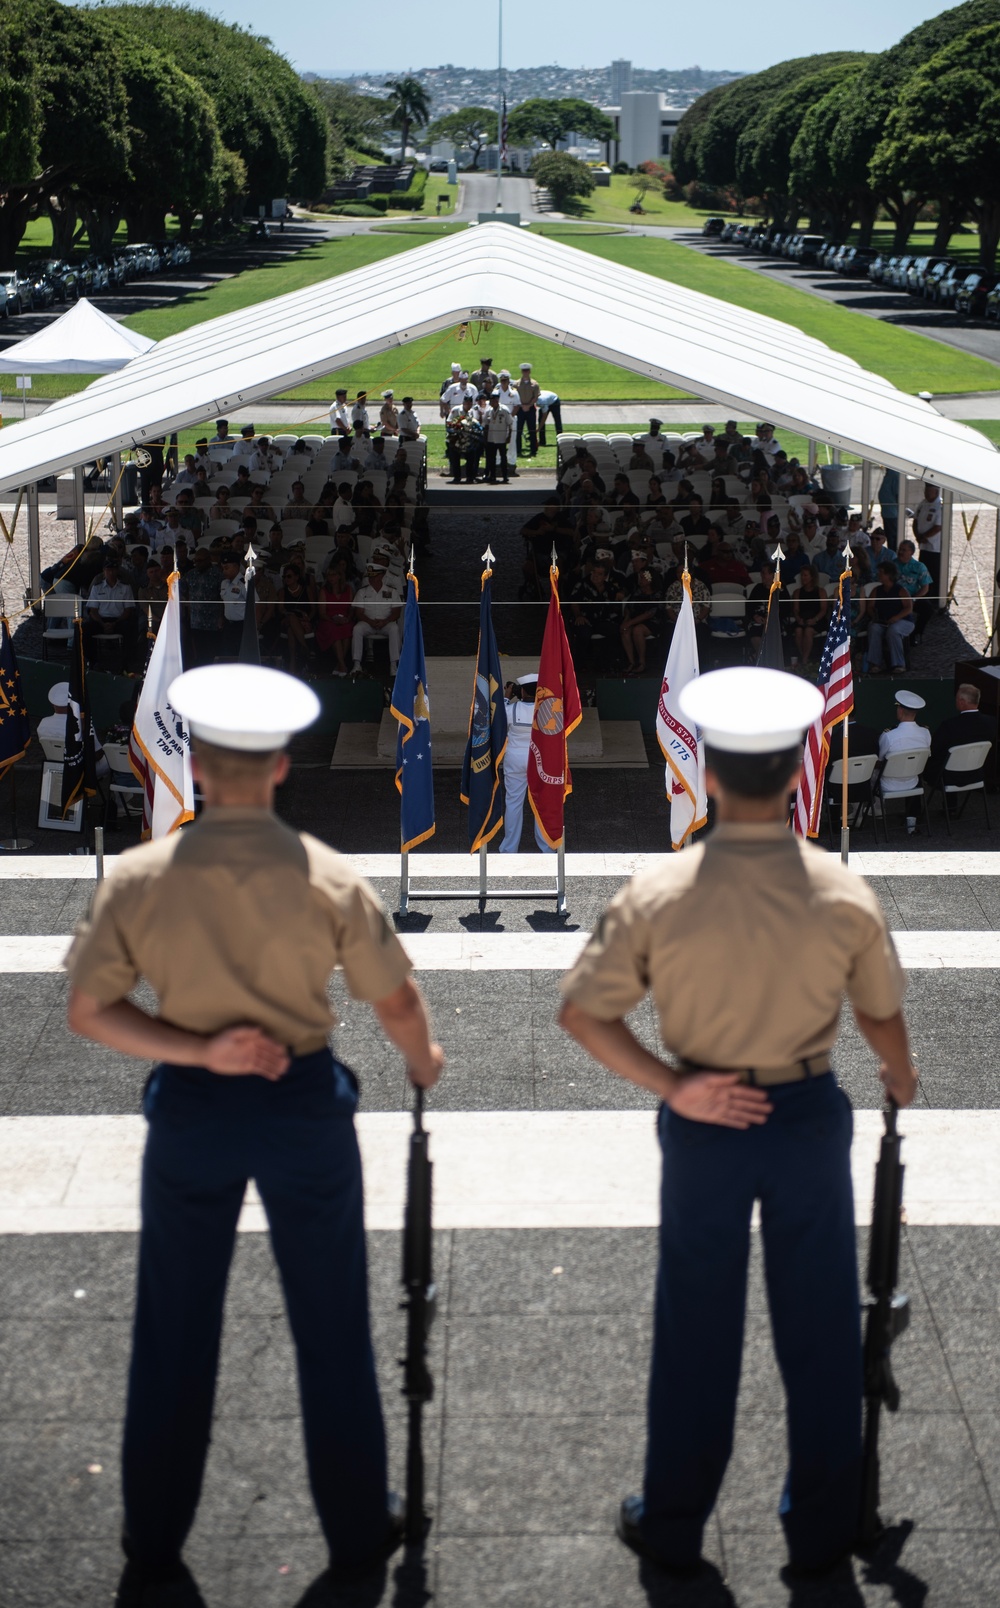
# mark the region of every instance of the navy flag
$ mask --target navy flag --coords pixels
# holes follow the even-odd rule
[[[238,661],[242,664],[260,665],[261,661],[256,612],[255,573],[253,562],[251,559],[247,565],[244,578],[246,599]]]
[[[406,852],[432,837],[435,831],[431,736],[422,625],[418,606],[419,592],[417,580],[411,571],[408,575],[402,646],[391,698],[391,713],[398,720],[396,785],[401,797],[401,851]]]
[[[757,661],[757,666],[783,671],[785,667],[784,651],[779,612],[779,600],[781,588],[780,561],[776,561],[776,572],[769,591],[765,625]]]
[[[468,739],[462,771],[461,800],[469,806],[469,830],[470,852],[475,852],[489,842],[502,828],[504,813],[504,790],[499,768],[505,752],[507,740],[507,720],[502,688],[502,676],[491,614],[491,568],[487,567],[482,576],[479,646]],[[489,566],[493,556],[488,548],[484,558]]]
[[[7,619],[0,614],[0,779],[24,755],[31,739],[31,730],[22,688],[19,669]]]

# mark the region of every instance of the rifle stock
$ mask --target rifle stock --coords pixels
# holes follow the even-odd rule
[[[879,1514],[880,1480],[879,1436],[881,1408],[897,1412],[901,1396],[892,1371],[890,1354],[893,1341],[907,1328],[909,1320],[909,1297],[895,1291],[898,1278],[904,1170],[900,1157],[901,1139],[897,1130],[897,1105],[890,1100],[883,1115],[885,1124],[876,1171],[867,1274],[866,1318],[863,1351],[864,1425],[861,1510],[859,1535],[862,1545],[874,1545],[883,1530]]]
[[[429,1156],[428,1135],[423,1126],[423,1092],[417,1089],[413,1131],[410,1140],[403,1239],[402,1280],[405,1292],[402,1308],[407,1312],[407,1339],[405,1357],[400,1361],[404,1372],[403,1394],[407,1400],[409,1417],[406,1476],[406,1545],[421,1546],[430,1523],[426,1513],[422,1423],[423,1408],[433,1397],[434,1383],[427,1364],[429,1336],[436,1305],[436,1289],[433,1279],[432,1250],[432,1164]]]

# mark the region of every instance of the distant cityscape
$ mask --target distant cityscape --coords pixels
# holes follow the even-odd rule
[[[505,70],[503,82],[509,108],[534,97],[547,98],[578,97],[600,106],[619,105],[621,93],[632,91],[660,92],[669,106],[684,109],[706,91],[744,75],[734,71],[708,71],[699,67],[643,69],[623,61],[601,68],[575,68],[552,65]],[[448,64],[410,71],[432,95],[432,116],[436,118],[465,106],[494,104],[497,93],[497,68],[482,69]],[[386,77],[397,76],[385,70],[346,75],[332,69],[303,75],[309,77],[339,78],[361,93],[383,94]]]

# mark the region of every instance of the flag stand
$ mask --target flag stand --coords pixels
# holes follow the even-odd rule
[[[105,873],[104,860],[104,830],[102,825],[94,828],[95,872],[98,885],[103,881]]]
[[[849,863],[850,831],[848,809],[848,719],[846,715],[843,723],[842,769],[841,822],[841,860],[846,867]]]
[[[31,848],[34,840],[19,837],[17,826],[17,801],[16,778],[16,766],[11,766],[11,838],[0,842],[0,849],[13,852],[24,851]]]
[[[399,913],[402,917],[408,914],[410,903],[415,900],[447,900],[478,899],[481,915],[489,899],[555,899],[557,915],[567,914],[565,859],[565,841],[556,852],[556,887],[537,887],[498,890],[489,886],[487,863],[487,844],[479,848],[478,886],[455,889],[432,888],[413,890],[410,885],[409,851],[401,851]]]

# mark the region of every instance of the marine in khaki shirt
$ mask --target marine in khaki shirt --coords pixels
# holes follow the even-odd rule
[[[898,1104],[909,1104],[917,1087],[902,1010],[903,978],[883,916],[872,891],[828,854],[793,837],[787,826],[789,796],[799,780],[803,734],[822,714],[823,696],[805,680],[764,669],[732,668],[689,681],[678,698],[685,737],[702,732],[707,792],[715,800],[717,823],[709,838],[620,890],[563,986],[562,1026],[607,1068],[660,1098],[657,1126],[662,1155],[661,1216],[644,1487],[621,1503],[617,1532],[627,1546],[662,1567],[685,1574],[699,1571],[704,1531],[722,1484],[734,1439],[753,1212],[759,1206],[769,1312],[787,1400],[789,1464],[784,1489],[772,1490],[787,1540],[792,1577],[829,1573],[842,1565],[858,1538],[862,1482],[862,1360],[851,1166],[852,1108],[830,1065],[843,998],[847,994],[862,1034],[880,1057],[882,1083]],[[649,992],[668,1061],[645,1048],[625,1019]]]
[[[142,1099],[148,1126],[142,1170],[137,1298],[122,1457],[126,1564],[115,1600],[124,1608],[203,1602],[181,1556],[197,1508],[209,1442],[226,1283],[244,1193],[253,1179],[265,1210],[296,1348],[310,1483],[331,1560],[318,1591],[379,1571],[402,1537],[403,1513],[387,1489],[385,1437],[369,1327],[361,1162],[354,1122],[359,1082],[327,1047],[334,1019],[327,988],[336,967],[353,997],[370,1002],[385,1033],[402,1053],[411,1083],[431,1088],[444,1065],[407,959],[372,890],[333,849],[284,825],[273,813],[274,790],[288,775],[287,740],[314,720],[320,705],[312,690],[288,675],[258,666],[212,665],[182,675],[169,687],[170,704],[191,732],[194,777],[201,782],[205,811],[187,830],[122,854],[69,951],[69,1025],[76,1033],[154,1063]],[[158,1004],[149,1012],[129,998],[141,978],[152,987]]]

